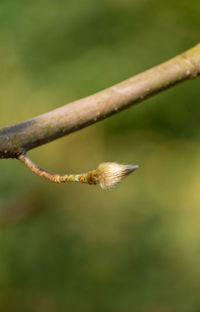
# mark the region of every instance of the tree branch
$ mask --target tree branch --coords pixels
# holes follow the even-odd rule
[[[104,119],[129,107],[134,104],[141,102],[145,99],[185,80],[192,79],[200,75],[200,43],[191,49],[162,64],[122,82],[95,94],[80,100],[76,101],[54,110],[34,118],[9,127],[0,128],[0,158],[18,158],[18,156],[33,148],[52,141],[60,137],[73,132]]]

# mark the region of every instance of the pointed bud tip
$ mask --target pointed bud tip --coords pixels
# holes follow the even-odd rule
[[[115,186],[121,182],[126,176],[130,174],[140,166],[136,165],[124,165],[116,163],[102,163],[104,164],[100,164],[97,170],[97,172],[98,182],[103,189],[111,188]]]
[[[127,169],[131,171],[131,172],[139,168],[139,166],[137,165],[127,165]]]

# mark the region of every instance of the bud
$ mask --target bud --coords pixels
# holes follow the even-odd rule
[[[100,185],[102,189],[106,189],[114,187],[118,184],[127,176],[139,167],[140,166],[134,165],[125,165],[111,162],[107,162],[99,165],[97,169],[93,172],[93,176],[95,183]]]

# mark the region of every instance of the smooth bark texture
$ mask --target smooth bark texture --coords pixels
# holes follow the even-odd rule
[[[88,97],[81,99],[49,112],[34,118],[12,126],[0,129],[0,158],[14,158],[31,149],[54,140],[60,137],[78,130],[96,122],[106,118],[127,108],[134,104],[141,102],[147,98],[163,90],[179,83],[185,80],[192,79],[200,75],[200,43],[191,49],[162,64],[144,72],[111,87]]]

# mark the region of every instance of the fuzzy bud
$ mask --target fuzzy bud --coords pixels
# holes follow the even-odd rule
[[[140,166],[134,165],[125,165],[112,162],[107,162],[99,165],[97,169],[93,172],[93,177],[95,181],[95,184],[99,184],[100,185],[102,189],[106,189],[114,187],[118,184],[127,176],[139,167]]]

